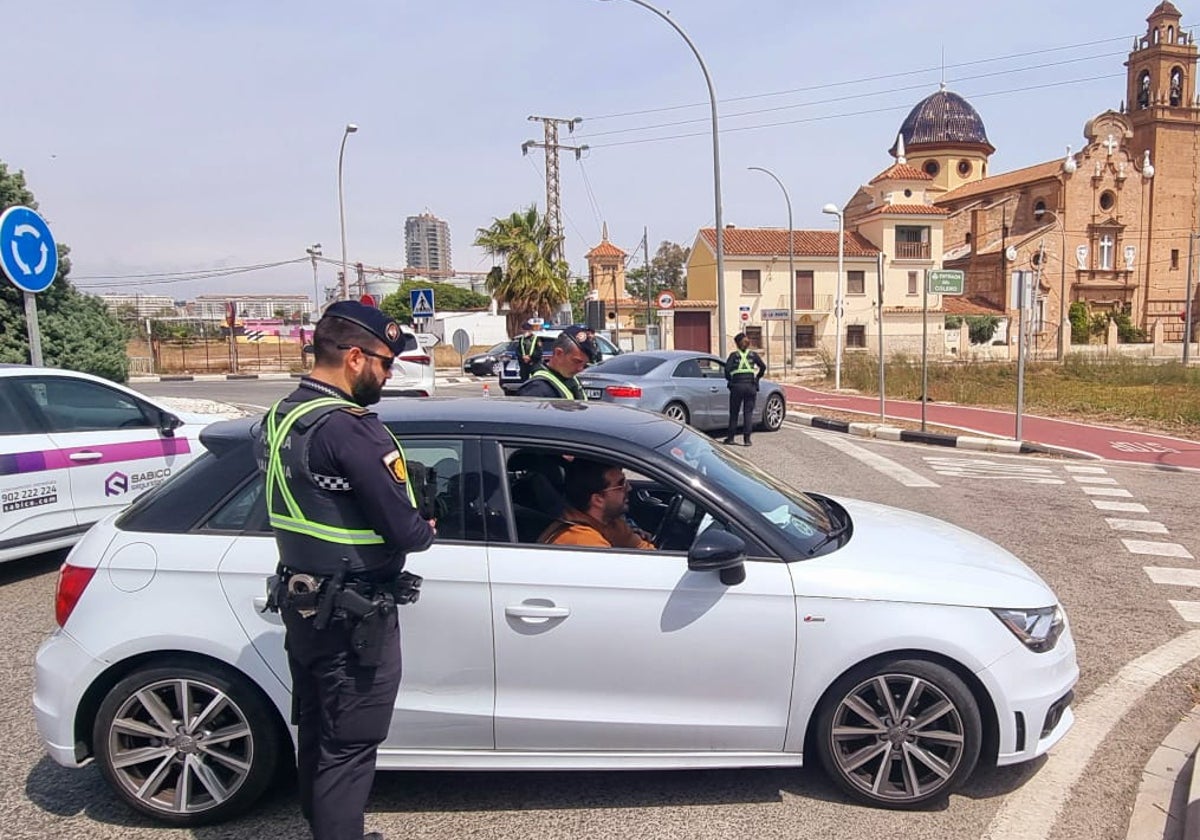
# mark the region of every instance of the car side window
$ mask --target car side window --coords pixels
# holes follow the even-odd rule
[[[697,363],[701,376],[705,378],[717,378],[724,379],[724,366],[716,360],[710,359],[698,359]]]
[[[15,380],[9,379],[0,379],[0,435],[36,434],[42,431],[29,415],[16,390]]]
[[[702,373],[698,361],[694,359],[688,359],[678,364],[673,372],[673,376],[681,378],[702,378]]]
[[[474,473],[464,470],[463,442],[459,440],[420,439],[403,442],[403,447],[408,467],[409,478],[418,499],[422,500],[426,510],[436,518],[438,538],[442,540],[480,540],[482,536],[467,532],[467,501],[472,492],[467,479]]]
[[[138,428],[155,428],[158,424],[152,417],[148,406],[121,391],[88,381],[62,377],[24,378],[19,385],[44,415],[50,432],[73,432]]]
[[[242,533],[249,532],[270,534],[264,494],[265,484],[262,475],[255,475],[236,492],[219,506],[203,525],[203,530],[207,530]]]

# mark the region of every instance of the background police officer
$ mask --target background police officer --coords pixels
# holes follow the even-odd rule
[[[519,377],[522,382],[528,380],[533,371],[541,365],[543,356],[541,338],[538,331],[538,323],[530,319],[523,323],[524,332],[517,337],[517,355],[519,367]]]
[[[434,522],[422,519],[409,486],[406,463],[398,443],[367,406],[377,402],[403,338],[398,324],[379,311],[350,300],[332,304],[316,326],[314,338],[315,367],[294,392],[274,406],[265,419],[261,462],[267,473],[267,503],[281,558],[275,593],[286,629],[286,646],[293,685],[293,721],[298,727],[298,775],[302,810],[317,840],[356,840],[363,837],[364,808],[373,781],[377,747],[387,734],[401,675],[400,643],[395,604],[402,575],[406,553],[427,549],[435,536]],[[372,630],[370,656],[365,651],[363,630]],[[368,605],[356,613],[346,604]]]
[[[735,337],[736,350],[727,357],[724,370],[730,394],[729,401],[729,423],[724,443],[732,444],[736,430],[739,412],[744,409],[744,419],[742,428],[744,445],[751,446],[752,419],[760,380],[766,373],[766,366],[756,352],[750,349],[750,343],[745,333],[738,333]]]
[[[588,329],[578,326],[569,326],[562,331],[552,344],[550,356],[544,362],[517,391],[517,395],[582,400],[586,399],[582,387],[576,377],[590,362],[597,352]]]

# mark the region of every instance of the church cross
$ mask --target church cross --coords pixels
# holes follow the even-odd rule
[[[1106,141],[1102,144],[1106,149],[1110,157],[1119,145],[1112,134],[1108,134]]]

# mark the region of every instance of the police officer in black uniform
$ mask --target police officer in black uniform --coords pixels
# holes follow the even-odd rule
[[[745,333],[738,333],[734,338],[737,349],[727,357],[724,370],[730,394],[729,399],[729,423],[724,443],[732,445],[737,426],[739,411],[744,410],[744,418],[742,430],[744,445],[750,446],[753,413],[759,388],[759,382],[766,372],[766,366],[756,352],[750,349],[750,343]]]
[[[435,522],[421,516],[409,482],[405,458],[398,442],[368,407],[378,401],[390,368],[403,343],[399,325],[378,310],[350,300],[331,305],[314,330],[314,371],[267,413],[260,441],[260,464],[267,476],[267,504],[280,555],[280,567],[268,585],[268,607],[282,612],[293,688],[293,721],[298,727],[298,776],[302,811],[316,840],[357,840],[364,837],[364,810],[374,775],[377,748],[387,734],[401,677],[401,651],[396,606],[416,600],[420,578],[403,571],[406,554],[427,549],[435,536]]]
[[[598,354],[589,329],[574,325],[563,329],[551,346],[550,356],[517,391],[518,396],[548,397],[575,400],[586,400],[582,387],[576,377]]]
[[[543,357],[541,337],[536,329],[537,323],[530,319],[523,323],[524,332],[516,340],[517,357],[519,366],[519,375],[521,382],[527,381],[534,370],[541,366]]]

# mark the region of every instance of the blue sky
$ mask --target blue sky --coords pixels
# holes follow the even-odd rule
[[[477,0],[308,2],[144,0],[40,0],[5,6],[5,102],[0,159],[25,173],[58,239],[72,246],[73,277],[80,285],[190,297],[201,292],[312,292],[312,270],[306,263],[211,280],[163,284],[137,278],[104,281],[85,278],[260,264],[304,257],[304,247],[320,241],[326,255],[338,259],[337,153],[346,121],[361,126],[345,150],[348,261],[402,267],[404,217],[428,210],[450,222],[455,269],[485,272],[492,263],[471,244],[476,228],[531,202],[544,205],[542,152],[521,156],[521,142],[542,137],[530,114],[585,118],[575,133],[559,139],[591,146],[581,164],[565,153],[561,163],[566,255],[579,273],[605,219],[613,242],[632,251],[648,226],[652,250],[663,238],[690,244],[698,227],[713,224],[712,164],[706,89],[696,61],[668,24],[626,0]],[[747,166],[768,167],[789,186],[797,228],[830,226],[820,206],[844,201],[891,161],[886,151],[909,108],[937,88],[944,49],[946,82],[980,111],[993,146],[992,173],[1040,162],[1080,147],[1084,122],[1125,97],[1123,61],[1156,2],[1121,0],[932,3],[677,0],[660,4],[690,34],[710,67],[720,102],[724,221],[739,226],[785,226],[786,211],[776,183]],[[690,133],[697,136],[646,143],[645,138]],[[693,122],[646,131],[633,129],[686,120]],[[334,267],[326,267],[321,282],[332,285]],[[1194,10],[1182,2],[1185,27]]]

